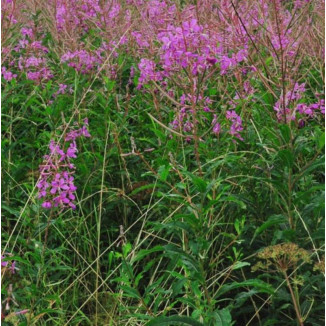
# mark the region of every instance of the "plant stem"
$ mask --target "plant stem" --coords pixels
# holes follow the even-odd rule
[[[289,278],[285,270],[283,273],[288,287],[291,295],[294,306],[295,311],[296,313],[297,319],[300,326],[304,326],[303,320],[301,315],[299,306],[294,294]]]

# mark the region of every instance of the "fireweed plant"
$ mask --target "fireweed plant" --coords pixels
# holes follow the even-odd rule
[[[7,325],[322,325],[324,321],[324,128],[325,103],[324,76],[324,0],[177,0],[57,0],[41,1],[1,0],[2,80],[2,322]]]
[[[76,139],[80,137],[91,137],[87,129],[88,123],[88,119],[85,119],[82,127],[78,129],[69,131],[64,137],[64,142],[61,149],[60,144],[52,139],[51,139],[49,144],[50,154],[44,156],[44,161],[40,166],[40,178],[36,185],[39,191],[38,194],[38,198],[44,200],[41,206],[44,208],[49,209],[56,207],[60,210],[71,207],[73,210],[77,207],[74,203],[75,197],[74,192],[78,189],[74,184],[75,165],[71,162],[73,158],[77,158],[77,151],[78,153]]]

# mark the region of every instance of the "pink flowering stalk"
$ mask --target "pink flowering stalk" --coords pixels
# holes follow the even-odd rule
[[[46,209],[50,209],[56,207],[63,209],[70,208],[75,209],[76,205],[74,204],[75,196],[74,194],[77,189],[74,183],[75,166],[71,161],[76,158],[78,153],[76,139],[82,137],[90,137],[88,129],[88,119],[85,119],[82,127],[78,129],[69,131],[65,136],[62,148],[59,143],[51,139],[49,146],[50,154],[44,156],[44,162],[40,166],[40,178],[37,184],[38,192],[38,198],[43,200],[42,207]]]
[[[43,35],[38,35],[36,27],[32,26],[33,27],[25,27],[21,28],[20,33],[21,37],[13,48],[6,48],[5,50],[8,61],[8,68],[3,66],[2,69],[2,75],[6,81],[10,81],[15,78],[19,72],[22,74],[26,75],[27,79],[31,80],[38,84],[44,81],[51,79],[53,75],[48,65],[47,55],[49,51],[42,43]],[[11,71],[14,70],[16,74]]]

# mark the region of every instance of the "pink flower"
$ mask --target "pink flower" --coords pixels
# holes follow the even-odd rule
[[[29,36],[31,39],[33,36],[33,30],[31,28],[27,28],[23,27],[21,30],[21,34],[24,36]]]
[[[221,130],[221,126],[220,123],[216,123],[213,128],[213,133],[217,135],[219,134]]]
[[[13,74],[12,72],[7,70],[6,67],[2,67],[1,71],[3,76],[6,81],[11,81],[11,80],[16,78],[17,76],[17,74]]]

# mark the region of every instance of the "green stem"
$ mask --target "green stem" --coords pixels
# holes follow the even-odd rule
[[[288,276],[286,272],[287,271],[283,271],[284,276],[288,287],[290,292],[293,303],[297,318],[298,322],[300,326],[304,326],[303,319],[300,312],[300,308],[297,300],[294,293]]]

